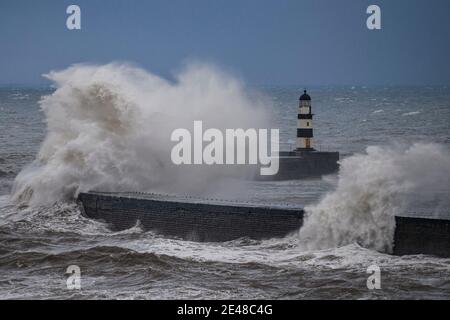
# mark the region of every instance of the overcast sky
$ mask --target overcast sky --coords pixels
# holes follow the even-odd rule
[[[105,63],[118,60],[132,62],[167,78],[190,60],[205,61],[217,64],[237,74],[251,84],[259,85],[296,84],[323,85],[390,85],[450,84],[450,0],[444,0],[274,0],[270,1],[258,0],[146,0],[70,0],[0,0],[0,84],[47,84],[41,75],[53,69],[61,69],[78,62]],[[82,31],[69,31],[66,27],[66,7],[72,3],[81,6]],[[366,28],[366,9],[371,3],[381,6],[382,30],[371,31]]]

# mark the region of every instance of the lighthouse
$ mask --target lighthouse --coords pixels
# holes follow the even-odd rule
[[[310,151],[314,150],[313,145],[313,132],[312,119],[313,115],[311,112],[311,97],[308,95],[306,90],[304,90],[304,93],[300,96],[299,101],[298,115],[297,130],[297,142],[296,146],[298,151]]]

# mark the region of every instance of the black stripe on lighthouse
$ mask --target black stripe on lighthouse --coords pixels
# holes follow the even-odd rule
[[[297,131],[297,137],[300,138],[312,138],[313,136],[313,129],[304,129],[298,128]]]
[[[303,114],[299,113],[298,115],[298,119],[312,119],[313,114],[309,113],[310,114]]]

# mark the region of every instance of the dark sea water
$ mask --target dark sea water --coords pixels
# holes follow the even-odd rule
[[[241,239],[225,243],[198,243],[167,238],[141,230],[139,226],[120,232],[112,232],[104,224],[84,218],[74,203],[62,201],[52,205],[33,207],[19,207],[9,199],[14,180],[21,170],[35,159],[46,133],[45,115],[40,109],[38,102],[42,96],[51,94],[54,90],[34,88],[0,88],[0,299],[165,299],[182,298],[205,299],[217,298],[246,299],[450,299],[450,259],[421,255],[397,257],[352,243],[323,249],[306,249],[300,244],[298,233],[282,239],[257,240]],[[320,150],[339,150],[343,159],[358,153],[365,153],[368,146],[412,145],[416,143],[435,143],[445,150],[450,148],[450,87],[325,87],[311,88],[316,145]],[[246,182],[247,194],[234,196],[246,200],[313,205],[335,190],[339,177],[330,176],[317,180],[270,182]],[[293,87],[258,87],[272,103],[275,125],[281,129],[282,149],[288,149],[295,143],[297,99],[303,88]],[[448,190],[440,188],[425,200],[409,199],[408,212],[400,213],[427,216],[450,217]],[[81,270],[81,290],[69,290],[66,285],[66,268],[71,265],[78,265]],[[375,264],[381,269],[381,290],[369,290],[366,285],[368,275],[367,268]],[[419,178],[424,172],[437,169],[419,165],[415,171]]]

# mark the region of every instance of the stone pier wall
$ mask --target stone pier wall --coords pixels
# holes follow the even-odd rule
[[[264,207],[225,205],[179,202],[150,199],[144,199],[83,193],[79,197],[84,213],[87,217],[105,221],[113,230],[122,230],[135,226],[138,220],[146,230],[151,230],[166,235],[194,241],[227,241],[243,237],[248,237],[254,239],[267,239],[275,237],[282,237],[299,229],[302,223],[303,215],[303,209],[287,209]]]
[[[419,218],[409,217],[402,217],[396,216],[396,227],[394,241],[394,254],[398,255],[421,254],[427,254],[445,257],[450,257],[450,220],[440,219]]]
[[[303,221],[303,210],[298,208],[265,207],[252,205],[207,203],[207,202],[165,200],[164,197],[148,198],[130,195],[125,196],[96,193],[80,193],[79,199],[84,215],[90,218],[101,220],[109,224],[113,230],[122,230],[133,227],[139,222],[145,230],[151,230],[168,236],[195,241],[227,241],[244,237],[255,239],[265,239],[277,237],[283,237],[292,232],[298,231]],[[396,227],[394,239],[394,255],[419,254],[426,254],[444,257],[450,257],[450,220],[407,217],[396,217]]]

